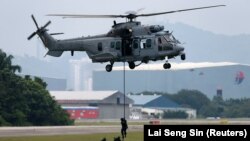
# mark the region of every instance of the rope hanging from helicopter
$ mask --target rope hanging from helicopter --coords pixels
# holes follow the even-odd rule
[[[125,100],[126,96],[125,98],[126,93],[126,89],[125,91],[126,85],[126,74],[125,61],[123,63],[123,87],[124,99],[123,103],[124,113],[123,112],[124,116],[123,116],[125,120],[126,116],[125,113],[126,115],[125,110],[125,105],[126,107],[125,102]]]
[[[122,140],[124,141],[126,137],[127,132],[126,131],[128,127],[126,119],[126,58],[124,58],[123,63],[123,93],[124,93],[123,97],[124,95],[123,100],[123,111],[124,109],[123,113],[123,117],[121,119],[121,127],[122,125],[121,130]],[[122,49],[125,54],[125,45]]]
[[[124,109],[123,114],[123,118],[121,118],[121,126],[122,126],[121,130],[122,140],[124,141],[125,137],[126,138],[127,133],[126,129],[127,131],[128,127],[126,119],[126,115],[125,111],[126,107],[125,108],[126,104],[125,106],[126,100],[125,102],[126,96],[125,97],[126,93],[126,64],[125,66],[126,61],[124,59],[123,64],[123,91],[124,93],[123,97],[124,95],[123,100],[123,111]]]

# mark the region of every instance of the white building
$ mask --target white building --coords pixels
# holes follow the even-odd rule
[[[90,59],[86,58],[83,58],[79,60],[70,60],[70,76],[69,81],[70,79],[68,86],[69,84],[69,89],[71,89],[75,91],[79,91],[82,90],[87,91],[91,91],[92,89],[92,71],[93,71],[92,67],[89,67],[92,65]]]

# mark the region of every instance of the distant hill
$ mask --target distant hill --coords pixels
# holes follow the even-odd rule
[[[15,58],[13,62],[16,64],[19,64],[22,68],[22,74],[27,75],[39,76],[55,78],[67,78],[69,71],[68,66],[69,68],[69,62],[64,58],[58,58],[49,60],[43,59],[39,59],[35,57],[27,56],[22,57],[20,56],[15,56]]]
[[[172,24],[168,23],[158,23],[165,25],[165,30],[173,31],[174,36],[182,42],[185,42],[184,46],[186,51],[187,57],[187,61],[196,62],[204,62],[202,61],[217,62],[224,61],[231,62],[235,62],[245,64],[250,64],[250,57],[249,53],[250,51],[250,35],[243,35],[229,36],[220,34],[216,34],[211,32],[202,30],[185,24],[179,23]]]

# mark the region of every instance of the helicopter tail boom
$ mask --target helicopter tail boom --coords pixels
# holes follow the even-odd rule
[[[48,55],[55,57],[60,57],[62,55],[63,51],[59,50],[58,51],[57,43],[56,39],[51,36],[52,35],[46,32],[48,31],[44,31],[44,32],[38,34],[38,35],[42,41],[45,47],[48,48],[49,51],[45,54]]]

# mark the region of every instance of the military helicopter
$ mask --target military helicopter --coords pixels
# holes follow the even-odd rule
[[[187,11],[210,8],[225,6],[226,5],[215,5],[213,6],[201,7],[171,11],[155,13],[143,14],[138,14],[135,12],[130,12],[124,15],[81,15],[59,14],[50,14],[46,16],[59,16],[65,18],[127,18],[126,22],[118,23],[114,22],[111,30],[107,33],[100,35],[68,39],[61,40],[57,40],[51,36],[53,35],[57,35],[62,33],[55,33],[49,34],[46,28],[52,21],[48,21],[43,27],[39,27],[33,15],[31,16],[37,28],[37,30],[28,37],[28,41],[37,34],[40,38],[45,46],[48,50],[47,55],[56,57],[60,57],[64,51],[70,51],[73,57],[75,51],[85,51],[93,63],[101,63],[110,62],[110,64],[106,65],[106,71],[111,73],[114,62],[128,62],[129,68],[133,69],[143,63],[148,63],[149,61],[166,60],[163,66],[164,69],[168,69],[172,67],[168,60],[177,56],[180,56],[181,60],[185,60],[186,56],[184,52],[184,48],[181,44],[179,40],[176,39],[172,33],[168,31],[164,31],[164,26],[158,25],[148,25],[150,26],[141,25],[141,22],[135,20],[139,17],[146,17],[179,12]],[[135,64],[138,60],[141,63]]]

